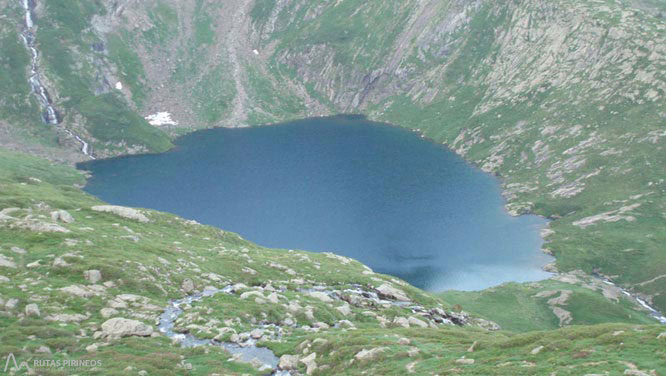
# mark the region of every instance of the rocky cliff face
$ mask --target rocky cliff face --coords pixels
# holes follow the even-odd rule
[[[45,84],[63,118],[58,126],[44,126],[27,83],[29,54],[14,42],[24,27],[21,1],[5,3],[0,21],[3,55],[3,62],[14,74],[1,74],[3,87],[13,87],[0,99],[3,144],[27,149],[28,140],[39,140],[35,150],[62,154],[62,145],[72,145],[68,159],[80,154],[71,133],[90,143],[97,156],[167,149],[170,137],[198,127],[262,124],[308,116],[353,112],[418,130],[504,179],[508,209],[513,213],[534,212],[555,219],[547,232],[547,251],[557,256],[557,268],[563,271],[578,269],[607,276],[633,290],[661,309],[666,309],[666,289],[664,245],[666,220],[664,149],[666,37],[661,3],[648,1],[426,1],[387,2],[268,0],[222,2],[159,0],[141,1],[76,1],[35,2],[35,33]],[[144,118],[154,114],[151,126]]]

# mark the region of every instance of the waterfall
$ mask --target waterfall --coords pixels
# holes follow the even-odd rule
[[[22,0],[22,5],[25,12],[25,28],[21,35],[26,46],[31,53],[31,67],[29,81],[32,93],[34,93],[43,109],[42,116],[45,123],[52,125],[57,125],[60,121],[59,115],[53,106],[52,101],[47,90],[42,83],[38,67],[39,54],[35,46],[34,22],[32,14],[34,6],[34,0]]]
[[[46,88],[42,83],[38,65],[39,61],[39,53],[35,45],[35,26],[33,18],[33,10],[35,6],[34,0],[21,0],[23,8],[25,12],[25,22],[24,29],[21,36],[25,45],[31,53],[31,61],[30,74],[28,79],[31,89],[31,93],[35,95],[42,109],[42,118],[45,123],[51,125],[58,125],[62,120],[53,105],[52,100]],[[81,153],[94,159],[90,151],[90,147],[88,143],[68,129],[64,129],[66,133],[76,139],[81,145]]]
[[[634,300],[645,309],[649,312],[651,317],[653,317],[662,324],[666,324],[666,317],[659,311],[655,308],[651,306],[644,300],[639,297],[632,294],[628,291],[620,287],[607,278],[601,275],[595,274],[595,278],[596,277],[601,280],[605,284],[613,286],[617,288],[626,296]]]

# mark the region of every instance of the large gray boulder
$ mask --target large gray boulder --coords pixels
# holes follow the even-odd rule
[[[307,356],[298,360],[306,366],[306,373],[307,375],[311,375],[316,371],[317,367],[316,361],[315,361],[317,353],[312,353]]]
[[[428,326],[428,324],[424,321],[420,319],[413,316],[410,316],[408,319],[410,326],[417,326],[423,328],[427,328]]]
[[[195,287],[193,282],[191,279],[187,278],[183,280],[181,287],[182,291],[186,292],[184,293],[189,293],[193,291]]]
[[[118,318],[113,318],[106,321],[102,324],[102,337],[115,339],[130,336],[150,336],[153,332],[153,328],[140,321],[136,320],[116,317]]]
[[[101,205],[97,206],[93,206],[92,211],[111,213],[122,217],[139,221],[144,223],[150,220],[140,211],[136,209],[121,206],[109,205]]]
[[[33,219],[26,220],[22,220],[15,223],[13,227],[16,227],[39,233],[48,232],[66,233],[70,233],[71,231],[59,225],[52,223],[43,222]]]
[[[29,316],[36,317],[40,317],[41,315],[38,305],[33,303],[34,304],[30,304],[26,305],[25,310],[25,312],[26,316],[31,317]]]
[[[378,347],[369,350],[363,349],[354,356],[357,361],[364,362],[373,361],[377,359],[381,353],[387,350],[387,348],[385,347]]]
[[[321,300],[322,302],[329,303],[333,302],[333,299],[329,297],[329,295],[323,292],[317,291],[313,291],[315,292],[310,292],[307,294],[314,298]]]
[[[58,210],[51,212],[51,219],[54,221],[59,221],[65,223],[70,223],[74,222],[74,218],[71,215],[71,214],[64,210]]]
[[[17,266],[15,262],[11,260],[0,254],[0,266],[4,267],[11,268],[15,269]]]
[[[84,321],[90,317],[88,315],[76,314],[69,314],[65,313],[63,314],[55,314],[45,317],[45,320],[48,321],[66,323],[76,323]]]
[[[282,355],[279,360],[279,364],[278,365],[279,369],[284,370],[294,370],[298,368],[299,355]]]
[[[90,270],[84,271],[84,278],[90,282],[90,283],[94,284],[102,280],[101,272],[98,270],[92,269],[94,270]]]
[[[71,285],[59,289],[60,291],[76,296],[84,298],[89,298],[95,295],[95,293],[84,286],[78,285]]]
[[[405,292],[386,283],[378,287],[377,290],[380,296],[380,297],[389,299],[394,300],[409,302],[410,300],[405,293]]]

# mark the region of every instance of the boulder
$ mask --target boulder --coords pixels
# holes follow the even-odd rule
[[[299,357],[296,355],[284,355],[280,357],[278,367],[282,370],[293,370],[297,369],[298,365]]]
[[[30,304],[26,305],[25,310],[25,312],[26,316],[31,317],[29,316],[36,317],[40,317],[41,315],[38,305],[33,303],[34,304]]]
[[[362,362],[373,361],[377,359],[382,352],[386,351],[386,347],[378,347],[369,350],[363,349],[354,356],[354,358],[358,361]]]
[[[351,314],[351,309],[348,303],[338,307],[336,307],[336,310],[342,314],[342,315],[347,316],[350,314]]]
[[[497,323],[487,320],[479,318],[475,318],[473,321],[474,324],[479,327],[486,330],[493,331],[501,330],[501,327]]]
[[[118,314],[120,312],[113,308],[102,308],[100,311],[101,316],[104,318],[109,318]]]
[[[394,287],[387,283],[385,283],[378,287],[377,290],[380,296],[380,297],[389,299],[394,300],[409,302],[410,300],[405,293],[401,290]]]
[[[351,321],[347,320],[340,320],[338,323],[338,327],[343,328],[355,329],[355,326]]]
[[[456,360],[457,365],[458,364],[465,365],[470,365],[475,363],[475,361],[474,359],[464,358],[465,357]]]
[[[314,308],[310,306],[306,306],[305,308],[305,312],[304,313],[306,318],[311,321],[315,320],[314,313]]]
[[[113,318],[106,321],[102,325],[102,337],[115,339],[118,338],[130,336],[150,336],[153,332],[153,328],[140,321],[131,319],[121,318]]]
[[[109,205],[100,205],[98,206],[93,206],[92,209],[93,211],[109,213],[117,215],[126,218],[136,220],[143,223],[149,222],[149,219],[140,211],[136,209],[121,206]]]
[[[115,309],[123,309],[128,308],[128,304],[125,302],[121,300],[116,298],[117,299],[109,300],[107,303],[108,306]]]
[[[90,282],[90,283],[94,284],[102,280],[101,272],[98,270],[93,270],[95,269],[91,270],[84,271],[84,278]]]
[[[53,263],[53,267],[67,267],[72,265],[68,263],[62,258],[62,257],[58,257],[54,259]]]
[[[66,293],[80,297],[87,298],[91,297],[95,294],[93,292],[80,285],[71,285],[66,287],[60,288],[61,291]]]
[[[329,295],[323,292],[316,291],[314,292],[310,292],[307,294],[314,298],[321,300],[322,302],[329,303],[333,302],[333,299],[329,297]]]
[[[530,353],[533,355],[537,355],[538,354],[543,350],[544,346],[539,346],[532,349]]]
[[[300,306],[298,302],[291,300],[293,301],[290,301],[288,306],[286,307],[288,311],[294,314],[296,314],[300,312],[300,311],[304,308]]]
[[[11,247],[11,251],[18,254],[22,254],[22,255],[27,253],[28,252],[24,249],[19,247],[13,246]]]
[[[416,361],[409,363],[404,367],[406,368],[407,372],[411,374],[415,372],[414,370],[415,366],[419,363]]]
[[[408,328],[410,327],[410,323],[408,319],[403,317],[395,317],[393,321],[393,325],[394,324],[401,327]]]
[[[273,292],[274,293],[269,294],[267,298],[269,302],[274,303],[272,304],[277,304],[279,303],[279,299],[277,293]]]
[[[311,354],[299,360],[299,362],[303,363],[306,367],[306,373],[307,375],[311,375],[316,371],[317,367],[316,361],[315,361],[317,353],[311,353]]]
[[[5,303],[5,308],[8,310],[12,310],[18,306],[19,300],[15,298],[9,298]]]
[[[650,373],[637,369],[626,369],[623,373],[623,375],[634,376],[654,376],[655,374]]]
[[[135,303],[142,302],[146,303],[150,301],[150,299],[146,297],[134,294],[120,294],[116,296],[116,299],[122,301]]]
[[[312,327],[320,329],[329,329],[330,327],[329,325],[323,322],[316,322],[312,324]]]
[[[383,328],[385,328],[390,322],[389,320],[384,317],[380,315],[376,315],[375,317],[379,323],[379,325]]]
[[[89,318],[88,316],[80,314],[53,314],[55,315],[50,315],[44,318],[47,321],[60,322],[64,323],[79,322],[83,321]]]
[[[0,254],[0,265],[1,267],[16,268],[16,263],[11,260]]]
[[[61,226],[56,224],[43,222],[32,220],[24,220],[16,223],[15,226],[26,230],[40,233],[45,232],[70,233],[71,231]]]
[[[74,222],[74,218],[71,215],[71,214],[64,210],[58,210],[51,212],[51,218],[53,221],[57,221],[65,223],[70,223]]]
[[[264,298],[264,296],[261,292],[257,291],[247,291],[249,292],[245,292],[240,295],[240,299],[247,299],[253,297]]]
[[[420,319],[413,316],[410,316],[408,319],[410,326],[417,326],[423,328],[427,328],[428,326],[428,324],[424,321]]]
[[[218,341],[222,341],[227,335],[230,335],[237,334],[235,329],[228,327],[221,327],[223,328],[218,328],[218,334],[213,338]]]
[[[250,336],[254,339],[258,339],[262,337],[264,333],[264,330],[260,329],[255,329],[250,332]]]
[[[188,278],[184,279],[181,285],[181,290],[185,292],[185,293],[189,293],[193,291],[194,289],[194,284],[192,280]]]

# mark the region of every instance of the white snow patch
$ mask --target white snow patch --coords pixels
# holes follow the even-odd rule
[[[121,82],[120,81],[115,84],[115,88],[118,90],[122,90],[123,88],[123,86]]]
[[[258,50],[254,49],[253,52],[255,55],[259,55],[259,54]]]
[[[171,118],[171,114],[168,112],[157,112],[157,113],[150,115],[144,118],[153,126],[172,125],[178,125],[178,123]]]

